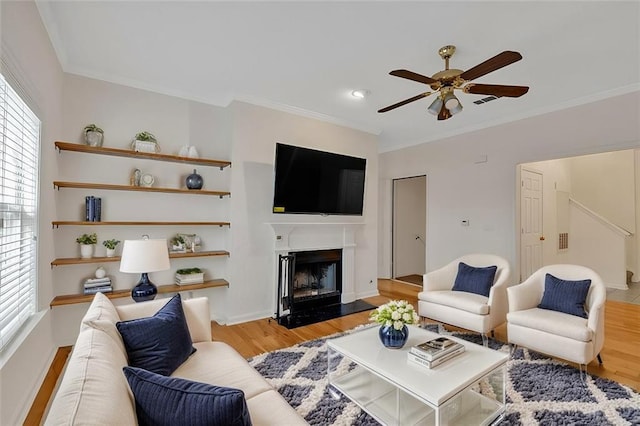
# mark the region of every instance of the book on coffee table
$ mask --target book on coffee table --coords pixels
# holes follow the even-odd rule
[[[418,365],[428,368],[433,368],[463,353],[465,349],[463,345],[461,345],[453,350],[448,352],[444,355],[438,357],[432,360],[428,360],[420,356],[410,352],[407,354],[409,362]]]
[[[460,343],[454,341],[445,337],[438,337],[411,347],[409,352],[414,355],[427,361],[431,361],[444,356],[452,352],[461,350],[464,351],[464,346]]]

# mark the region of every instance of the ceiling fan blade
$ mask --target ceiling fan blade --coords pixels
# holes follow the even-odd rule
[[[462,89],[466,93],[476,94],[493,95],[497,97],[519,97],[527,93],[530,87],[524,86],[502,85],[478,84],[470,83]]]
[[[440,111],[437,118],[439,120],[444,120],[448,119],[452,117],[452,115],[449,111],[445,106],[444,103],[443,103]]]
[[[404,100],[394,104],[378,110],[378,113],[383,113],[396,108],[407,104],[428,96],[433,93],[431,92],[425,92],[423,93],[415,96]]]
[[[394,70],[389,73],[391,75],[423,83],[429,85],[437,82],[437,80],[432,79],[432,78],[403,69]]]
[[[523,59],[520,53],[513,51],[503,51],[503,52],[491,58],[460,74],[460,78],[464,80],[469,81],[477,78]]]

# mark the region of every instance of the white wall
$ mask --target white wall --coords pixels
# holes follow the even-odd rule
[[[572,197],[616,225],[630,232],[635,234],[635,160],[633,150],[624,150],[593,155],[583,156],[568,159],[573,184],[572,189]]]
[[[380,155],[380,207],[385,216],[379,223],[380,244],[390,246],[389,232],[391,223],[388,211],[391,205],[387,182],[396,177],[424,174],[428,175],[427,228],[427,271],[441,266],[461,254],[478,251],[495,253],[506,257],[515,268],[517,251],[515,209],[516,201],[516,164],[636,147],[640,146],[640,129],[637,124],[637,118],[640,114],[640,92],[633,92],[600,101],[449,138]],[[389,270],[390,255],[379,262],[381,275]],[[470,219],[470,227],[462,227],[459,221],[464,218]],[[483,155],[487,155],[487,163],[475,164]]]
[[[49,367],[57,346],[52,338],[51,315],[48,306],[53,294],[53,285],[50,272],[49,263],[53,257],[53,234],[51,226],[55,201],[50,183],[57,173],[57,166],[53,159],[56,155],[52,144],[47,143],[60,133],[62,88],[62,72],[36,8],[33,2],[4,2],[0,3],[0,24],[1,58],[9,67],[2,67],[2,74],[11,73],[24,89],[30,99],[28,101],[42,122],[41,141],[41,161],[40,168],[41,180],[39,201],[40,213],[38,231],[38,313],[21,335],[0,354],[0,424],[5,425],[21,424],[25,418],[34,397]]]
[[[235,101],[231,106],[233,121],[233,139],[231,196],[232,234],[231,250],[232,267],[230,275],[229,321],[233,323],[270,316],[275,312],[276,291],[275,274],[275,234],[268,222],[318,222],[322,223],[341,222],[365,223],[356,233],[355,269],[355,290],[357,299],[377,293],[377,219],[378,197],[377,178],[378,171],[377,138],[370,134],[311,119]],[[274,160],[276,142],[302,146],[366,158],[367,162],[366,174],[364,215],[360,217],[346,216],[288,215],[272,213]]]

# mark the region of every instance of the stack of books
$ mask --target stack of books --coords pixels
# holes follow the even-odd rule
[[[101,197],[87,196],[85,198],[85,221],[90,222],[101,222]]]
[[[465,348],[464,345],[446,337],[438,337],[411,347],[408,356],[408,360],[412,363],[428,368],[432,368],[441,364],[451,359],[464,352]]]
[[[177,285],[184,285],[189,284],[204,283],[204,275],[203,271],[198,273],[188,273],[186,274],[176,273],[175,277],[175,281]]]
[[[111,279],[110,277],[105,277],[101,278],[90,278],[86,279],[83,285],[85,295],[90,294],[94,294],[98,292],[104,293],[113,291]]]

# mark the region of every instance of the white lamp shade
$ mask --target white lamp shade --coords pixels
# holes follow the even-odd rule
[[[146,273],[167,270],[170,268],[169,256],[166,239],[143,239],[139,240],[125,240],[123,246],[122,254],[120,264],[120,271],[128,273]]]

